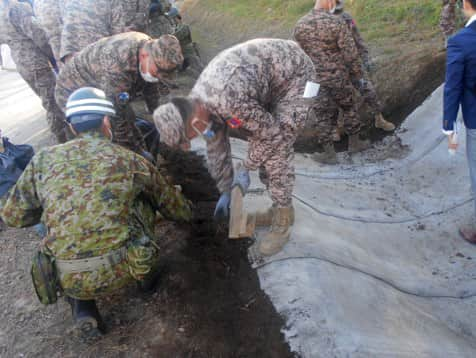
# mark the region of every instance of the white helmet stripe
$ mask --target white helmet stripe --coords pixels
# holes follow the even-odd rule
[[[110,101],[102,99],[96,99],[88,98],[90,99],[85,99],[70,101],[67,103],[67,107],[69,108],[74,106],[86,104],[100,104],[108,106],[113,107],[113,103]]]
[[[90,111],[96,111],[103,112],[109,114],[115,115],[116,113],[114,109],[112,108],[100,106],[77,106],[79,107],[69,108],[66,111],[66,117],[68,117],[74,114],[79,112]]]

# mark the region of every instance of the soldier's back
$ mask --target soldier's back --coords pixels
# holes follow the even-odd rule
[[[294,29],[294,37],[301,47],[311,58],[315,66],[318,76],[339,71],[345,71],[345,66],[339,43],[339,37],[343,31],[348,31],[346,21],[341,17],[333,15],[325,11],[317,10],[313,10],[300,19],[297,23]]]
[[[63,259],[70,259],[85,255],[92,256],[100,255],[113,248],[123,245],[129,238],[129,209],[137,195],[133,184],[134,172],[140,168],[143,159],[134,153],[114,144],[99,134],[89,134],[64,144],[48,148],[38,153],[34,160],[36,189],[43,206],[43,217],[48,230],[48,246],[54,255]]]

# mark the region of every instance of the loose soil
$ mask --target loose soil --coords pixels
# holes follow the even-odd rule
[[[0,233],[0,284],[2,288],[0,295],[0,357],[255,357],[292,357],[280,331],[284,324],[267,297],[261,290],[256,272],[250,266],[247,259],[248,241],[228,241],[224,224],[217,224],[211,219],[218,194],[214,184],[204,167],[202,158],[192,153],[163,152],[167,162],[162,164],[194,204],[195,219],[191,225],[179,227],[165,222],[157,227],[162,239],[162,279],[155,292],[149,295],[141,293],[132,285],[111,296],[99,300],[98,305],[108,325],[107,335],[91,343],[84,343],[69,333],[70,317],[69,306],[62,300],[53,306],[42,306],[36,299],[29,275],[30,258],[38,246],[39,237],[30,229],[3,229]]]

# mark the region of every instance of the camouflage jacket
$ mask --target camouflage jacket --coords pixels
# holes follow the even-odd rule
[[[47,234],[42,243],[46,251],[59,259],[80,259],[102,255],[126,245],[132,240],[143,236],[154,237],[155,212],[159,211],[162,216],[170,220],[187,221],[191,219],[191,209],[186,199],[172,186],[167,184],[157,169],[141,156],[112,143],[100,134],[92,132],[66,143],[44,149],[35,156],[7,197],[1,214],[4,221],[8,226],[23,227],[43,222],[47,229]],[[79,298],[93,297],[117,288],[132,280],[128,272],[127,262],[121,262],[108,270],[104,269],[97,272],[85,272],[60,275],[61,284],[66,294]]]
[[[332,83],[341,83],[345,81],[361,79],[363,75],[362,68],[362,61],[351,31],[343,18],[338,16],[333,15],[326,11],[313,9],[312,11],[300,19],[297,23],[294,30],[294,38],[311,58],[314,63],[317,74],[318,80],[321,84]]]
[[[363,63],[365,67],[368,67],[370,63],[370,58],[369,51],[367,47],[363,38],[362,37],[355,21],[350,14],[346,12],[342,12],[341,16],[345,20],[352,32],[353,37]]]
[[[65,1],[53,0],[34,0],[34,13],[38,20],[41,27],[45,33],[52,50],[57,63],[60,63],[61,55],[60,57],[61,45],[61,35],[63,27],[63,23],[62,16],[66,0]]]
[[[52,50],[47,41],[46,35],[33,15],[33,8],[27,3],[14,0],[9,2],[8,7],[0,1],[0,43],[8,44],[12,52],[12,57],[18,66],[27,66],[27,71],[33,71],[38,68],[42,69],[45,65],[43,62],[39,63],[39,58],[53,58]],[[38,52],[44,55],[44,56],[37,56]]]
[[[453,3],[449,2],[448,4],[444,6],[441,13],[440,22],[440,28],[442,32],[445,36],[450,36],[455,32],[456,28],[456,20],[457,22],[456,13],[456,3]]]
[[[78,52],[90,44],[104,37],[131,31],[137,31],[146,32],[148,20],[149,1],[145,0],[67,0],[64,5],[63,16],[63,29],[61,39],[61,47],[60,58],[62,59],[67,56]]]
[[[307,105],[302,99],[306,81],[315,81],[315,73],[312,62],[295,42],[281,39],[256,39],[235,46],[220,53],[211,61],[201,74],[191,92],[190,97],[199,99],[213,116],[216,128],[216,136],[207,142],[208,158],[208,165],[211,175],[217,182],[218,190],[222,192],[230,190],[233,174],[228,129],[224,121],[232,117],[240,119],[242,123],[240,129],[247,133],[250,143],[249,153],[254,151],[254,147],[264,140],[271,141],[275,138],[279,138],[283,131],[294,131],[297,125],[296,118],[301,119],[303,110],[307,113]],[[250,169],[256,169],[259,165],[258,160],[248,157],[244,164]],[[281,115],[281,112],[289,112],[287,116]]]
[[[140,48],[150,37],[142,33],[134,32],[129,32],[102,39],[88,46],[72,58],[64,67],[58,76],[55,96],[59,106],[64,110],[68,97],[74,90],[86,86],[90,86],[102,89],[111,99],[121,92],[128,92],[133,100],[137,92],[143,91],[146,98],[149,110],[153,111],[158,105],[158,89],[157,84],[144,82],[139,72],[138,53]]]

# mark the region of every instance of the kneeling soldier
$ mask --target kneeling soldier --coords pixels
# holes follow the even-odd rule
[[[104,327],[95,302],[96,298],[118,289],[136,279],[145,288],[150,288],[157,278],[158,248],[154,234],[154,225],[157,211],[168,220],[190,221],[191,211],[188,201],[173,186],[168,185],[156,168],[141,156],[111,142],[110,117],[115,115],[114,107],[101,90],[87,87],[76,90],[70,97],[66,106],[67,121],[76,138],[64,144],[43,149],[32,160],[6,199],[1,215],[7,226],[24,227],[44,222],[46,232],[40,252],[34,257],[32,268],[32,276],[36,291],[43,304],[56,303],[57,293],[61,291],[71,305],[75,328],[87,337],[99,335],[104,332]]]

